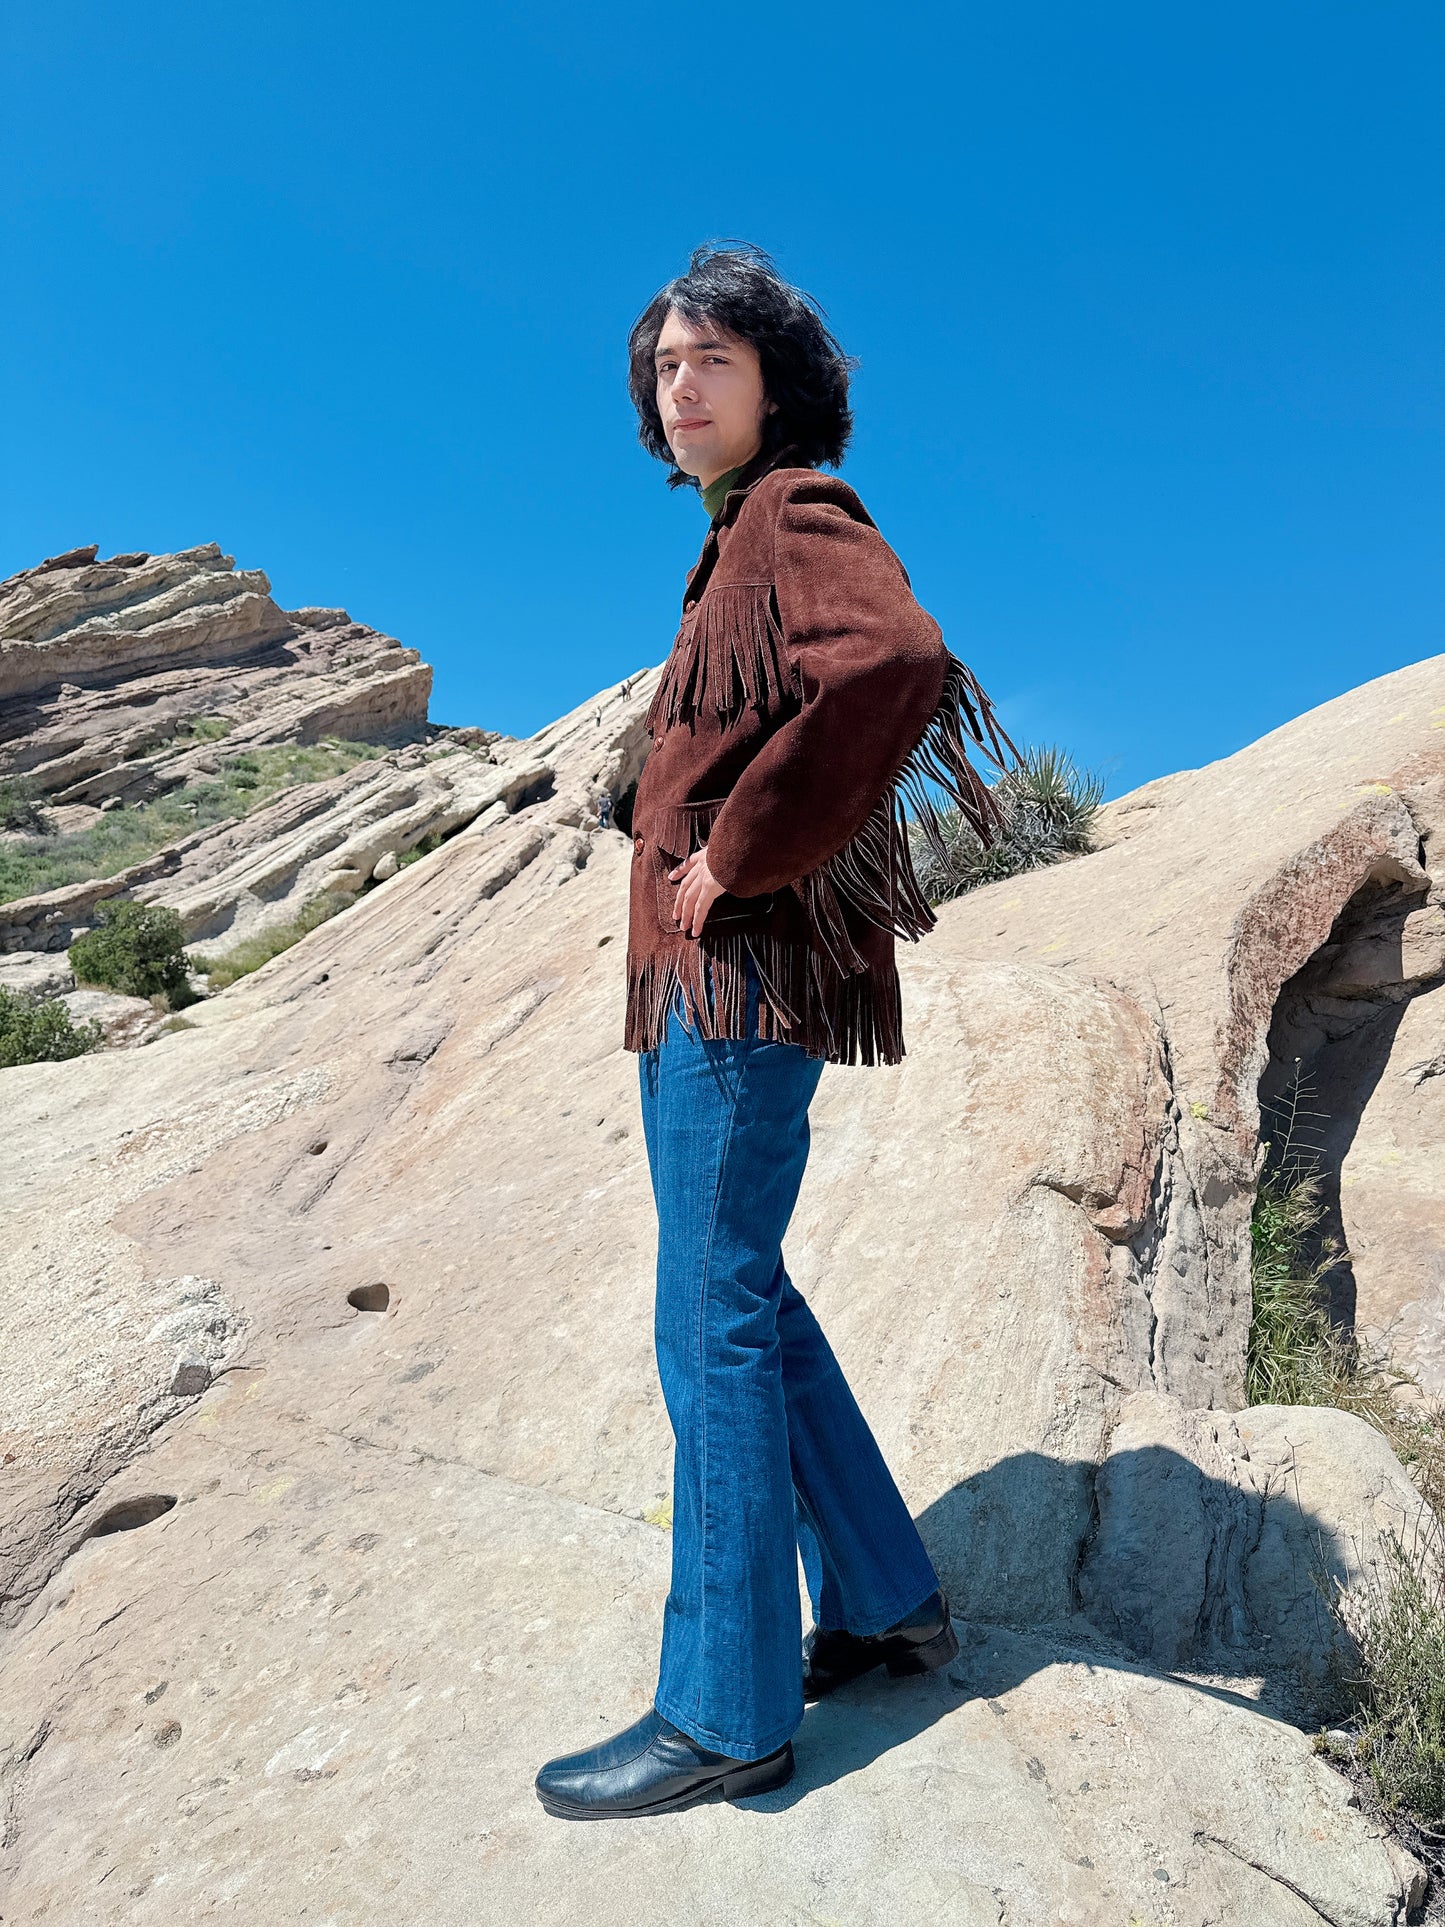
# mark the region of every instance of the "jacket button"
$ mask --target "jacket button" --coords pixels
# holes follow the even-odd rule
[[[689,597],[684,601],[684,613],[691,612],[696,606],[697,599]]]
[[[634,835],[634,850],[640,853],[643,850],[645,838],[640,834]]]

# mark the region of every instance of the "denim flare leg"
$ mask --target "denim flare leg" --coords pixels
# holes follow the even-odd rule
[[[818,1626],[871,1635],[895,1623],[930,1596],[939,1582],[919,1534],[823,1333],[784,1267],[781,1245],[803,1176],[809,1145],[808,1107],[824,1067],[800,1047],[756,1037],[759,979],[748,964],[746,1039],[707,1040],[686,1023],[680,993],[658,1048],[639,1054],[642,1115],[658,1219],[655,1337],[660,1383],[675,1436],[671,1588],[665,1605],[656,1709],[701,1744],[739,1759],[757,1759],[781,1746],[803,1719],[798,1553]]]

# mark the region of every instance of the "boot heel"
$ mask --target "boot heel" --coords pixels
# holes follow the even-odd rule
[[[790,1741],[778,1755],[748,1765],[722,1780],[723,1798],[732,1799],[764,1793],[785,1784],[792,1776],[795,1766],[792,1746]]]
[[[956,1656],[959,1650],[958,1637],[949,1623],[934,1638],[887,1661],[887,1673],[894,1678],[924,1674],[946,1664]]]

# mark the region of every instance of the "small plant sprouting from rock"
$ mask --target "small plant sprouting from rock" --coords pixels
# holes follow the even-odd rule
[[[0,831],[23,832],[38,835],[44,834],[47,826],[42,804],[42,794],[33,779],[16,775],[0,777]]]
[[[1431,1835],[1437,1852],[1445,1843],[1445,1542],[1438,1520],[1428,1516],[1417,1522],[1408,1537],[1389,1528],[1382,1534],[1378,1567],[1367,1567],[1365,1577],[1349,1590],[1335,1582],[1331,1604],[1350,1638],[1355,1660],[1345,1676],[1358,1712],[1352,1747],[1334,1747],[1368,1770],[1383,1809],[1392,1814],[1404,1814]]]
[[[405,867],[438,848],[446,838],[445,832],[433,831],[423,836],[414,846],[398,857],[398,868]]]
[[[1445,1846],[1445,1555],[1437,1516],[1445,1507],[1445,1431],[1439,1406],[1422,1400],[1407,1405],[1396,1394],[1419,1385],[1415,1375],[1396,1366],[1383,1346],[1369,1346],[1331,1321],[1323,1287],[1326,1275],[1345,1255],[1336,1241],[1322,1234],[1324,1178],[1319,1153],[1310,1142],[1320,1114],[1310,1110],[1308,1086],[1299,1063],[1273,1113],[1274,1127],[1252,1214],[1252,1314],[1245,1389],[1249,1403],[1330,1405],[1349,1411],[1381,1432],[1433,1511],[1414,1528],[1409,1541],[1386,1528],[1380,1543],[1380,1564],[1350,1589],[1322,1570],[1316,1578],[1346,1637],[1351,1660],[1337,1661],[1338,1680],[1355,1712],[1350,1743],[1321,1736],[1320,1746],[1367,1770],[1382,1808]]]
[[[105,1039],[101,1024],[93,1020],[76,1026],[63,1001],[0,987],[0,1068],[9,1068],[24,1064],[67,1060],[100,1047]]]
[[[1078,768],[1067,754],[1053,745],[1022,750],[1018,766],[1000,778],[991,791],[1003,814],[1003,830],[986,849],[958,808],[939,811],[948,859],[944,863],[917,829],[909,827],[915,871],[928,901],[937,906],[974,888],[1090,851],[1091,829],[1104,795],[1102,778]]]
[[[98,925],[69,946],[68,958],[78,984],[98,986],[126,995],[149,998],[164,996],[174,1009],[197,1000],[189,985],[180,916],[173,908],[113,898],[98,905]]]
[[[313,929],[350,905],[354,899],[344,893],[328,892],[311,899],[294,918],[240,942],[205,965],[208,989],[213,992],[224,989],[290,948]]]
[[[1378,1428],[1435,1503],[1445,1502],[1445,1449],[1434,1416],[1422,1407],[1413,1412],[1398,1401],[1397,1392],[1416,1384],[1414,1375],[1394,1364],[1387,1350],[1332,1322],[1324,1291],[1325,1277],[1346,1255],[1336,1240],[1320,1233],[1325,1216],[1324,1179],[1316,1138],[1321,1114],[1311,1109],[1312,1092],[1298,1062],[1279,1100],[1269,1108],[1269,1147],[1256,1193],[1251,1224],[1252,1313],[1246,1365],[1246,1399],[1249,1404],[1327,1405],[1350,1411]]]

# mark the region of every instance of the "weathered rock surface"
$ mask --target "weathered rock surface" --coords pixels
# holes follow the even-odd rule
[[[415,651],[352,621],[344,610],[280,610],[264,573],[241,570],[213,543],[172,555],[97,558],[94,547],[61,556],[0,584],[0,773],[26,773],[55,802],[98,804],[107,797],[136,801],[183,780],[215,747],[175,737],[178,723],[201,716],[223,715],[234,724],[227,748],[344,734],[375,741],[415,739],[425,725],[432,672]]]
[[[489,810],[504,816],[523,795],[550,782],[552,767],[536,755],[499,742],[490,756],[476,749],[442,750],[425,759],[409,752],[359,764],[337,777],[290,787],[243,817],[199,829],[111,877],[69,885],[0,904],[0,982],[68,981],[68,967],[59,953],[96,920],[97,905],[115,895],[165,904],[178,911],[187,943],[204,960],[238,940],[291,920],[310,899],[325,892],[355,894],[382,868],[394,875],[400,858],[424,839],[446,837]],[[47,954],[53,959],[49,975],[36,967]]]
[[[1196,1665],[1291,1672],[1307,1687],[1326,1688],[1328,1659],[1347,1650],[1325,1603],[1332,1584],[1352,1589],[1385,1576],[1381,1535],[1391,1531],[1406,1545],[1428,1527],[1429,1511],[1379,1432],[1353,1415],[1328,1408],[1255,1406],[1238,1413],[1190,1410],[1156,1393],[1138,1392],[1125,1402],[1094,1484],[1096,1519],[1080,1557],[1079,1600],[1090,1621],[1135,1656],[1168,1667]]]
[[[1100,854],[964,898],[902,962],[910,1055],[893,1071],[826,1070],[788,1260],[839,1352],[970,1630],[948,1680],[855,1688],[809,1712],[795,1785],[750,1807],[582,1829],[546,1819],[530,1793],[536,1764],[640,1713],[652,1689],[668,1540],[645,1519],[668,1494],[671,1443],[651,1357],[653,1216],[632,1057],[621,1049],[628,837],[599,820],[598,798],[623,799],[642,762],[650,672],[507,751],[550,772],[469,825],[143,1049],[3,1073],[11,1142],[0,1280],[0,1491],[11,1624],[0,1660],[0,1795],[7,1803],[0,1914],[54,1919],[481,1920],[627,1920],[644,1903],[680,1919],[1049,1922],[1398,1922],[1419,1879],[1291,1723],[1281,1678],[1323,1657],[1301,1558],[1319,1535],[1338,1566],[1419,1500],[1357,1421],[1240,1405],[1259,1082],[1280,997],[1364,886],[1429,898],[1414,789],[1442,740],[1429,734],[1445,658],[1365,687],[1224,762],[1122,799]],[[196,1396],[172,1390],[187,1356],[215,1375]]]
[[[183,1495],[150,1524],[85,1544],[32,1608],[0,1688],[0,1754],[13,1760],[6,1919],[151,1923],[207,1920],[470,1923],[518,1919],[542,1927],[625,1927],[643,1911],[686,1924],[845,1921],[871,1927],[936,1920],[982,1927],[1188,1923],[1376,1927],[1400,1920],[1419,1876],[1299,1735],[1223,1681],[1150,1673],[1101,1644],[970,1626],[955,1664],[927,1681],[860,1684],[810,1709],[796,1741],[798,1775],[778,1794],[646,1821],[578,1826],[546,1817],[530,1790],[540,1760],[602,1736],[647,1708],[668,1571],[667,1535],[654,1527],[416,1451],[406,1433],[426,1382],[411,1364],[427,1302],[400,1288],[388,1313],[341,1316],[272,1368],[231,1374],[120,1483],[133,1496]],[[341,1387],[388,1383],[397,1420],[387,1445],[363,1444],[345,1428]]]
[[[1434,658],[1373,681],[1293,721],[1218,764],[1158,780],[1108,806],[1102,816],[1106,847],[1085,859],[971,893],[928,939],[934,957],[1044,964],[1112,983],[1156,1017],[1165,1037],[1178,1125],[1173,1194],[1205,1213],[1184,1272],[1166,1264],[1151,1297],[1158,1317],[1159,1385],[1192,1405],[1239,1405],[1248,1314],[1249,1216],[1258,1159],[1259,1091],[1274,1097],[1297,1054],[1322,1090],[1318,1105],[1349,1131],[1384,1061],[1331,1070],[1335,1045],[1364,1020],[1390,1022],[1445,971],[1440,883],[1428,874],[1445,783],[1445,658]],[[1342,951],[1348,960],[1327,998],[1310,988],[1314,971],[1336,969]]]
[[[1361,1327],[1386,1335],[1396,1354],[1415,1368],[1425,1392],[1445,1397],[1445,993],[1436,989],[1406,1005],[1389,1040],[1388,1056],[1340,1159],[1342,1229],[1352,1260],[1356,1319]]]
[[[134,1044],[146,1041],[158,1032],[166,1020],[166,1012],[146,999],[91,988],[70,991],[60,998],[77,1028],[93,1022],[99,1024],[107,1044]]]
[[[0,775],[24,774],[46,795],[55,828],[73,833],[116,805],[139,802],[215,773],[223,759],[265,744],[307,742],[338,735],[401,746],[333,778],[296,785],[241,818],[199,828],[123,871],[0,904],[0,982],[11,988],[61,994],[74,982],[61,953],[95,921],[97,904],[116,895],[171,905],[201,959],[293,917],[321,892],[355,893],[426,838],[446,837],[493,806],[503,811],[553,777],[548,762],[491,731],[434,731],[425,720],[432,672],[415,652],[333,610],[280,611],[260,572],[241,572],[212,544],[172,556],[95,559],[93,549],[77,551],[0,584]],[[224,741],[196,740],[185,728],[200,717],[230,725]]]

